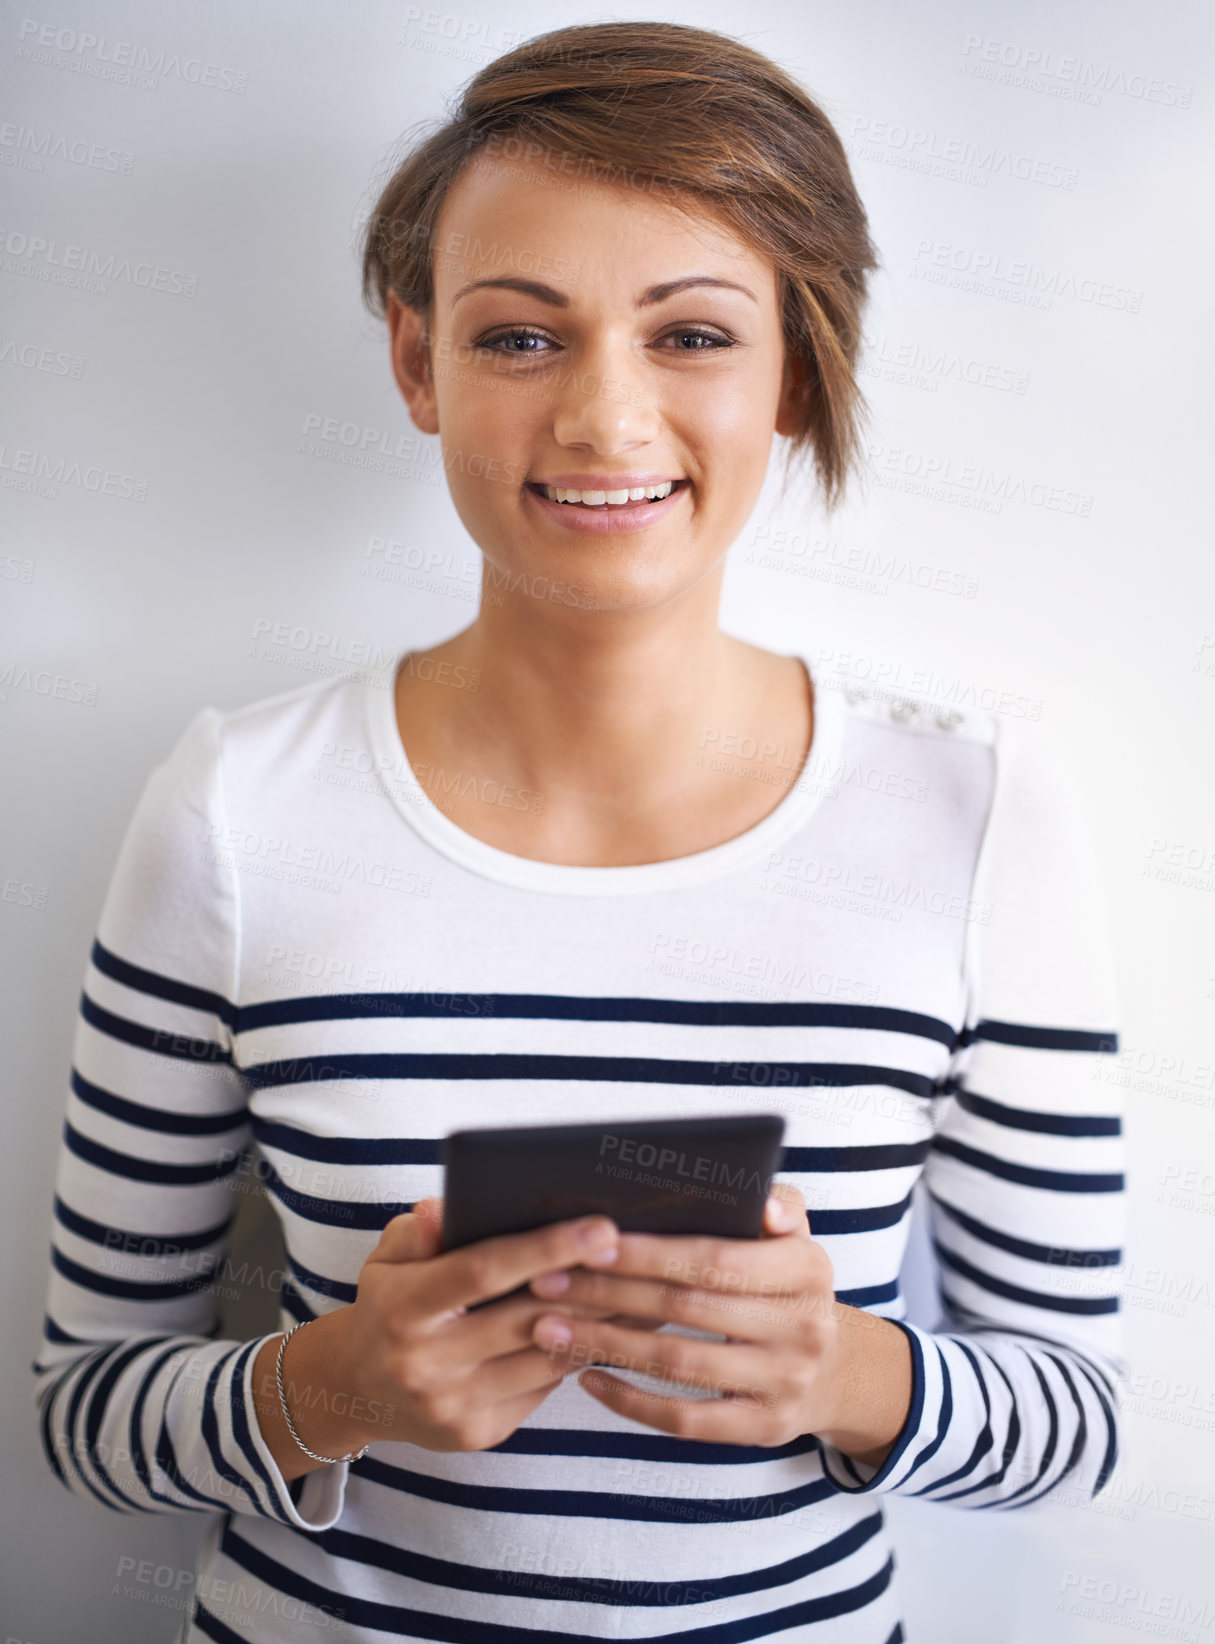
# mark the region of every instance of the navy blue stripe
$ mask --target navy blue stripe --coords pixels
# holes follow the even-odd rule
[[[1093,1498],[1102,1490],[1116,1464],[1118,1445],[1118,1422],[1111,1404],[1095,1381],[1092,1369],[1085,1358],[1077,1353],[1075,1357],[1076,1367],[1089,1383],[1105,1418],[1107,1433],[1107,1442],[1101,1466],[1098,1471],[1092,1494]]]
[[[292,1273],[297,1282],[315,1293],[324,1295],[343,1303],[353,1303],[357,1295],[357,1284],[337,1280],[318,1273],[306,1267],[296,1259],[288,1255],[287,1259]],[[836,1292],[836,1299],[843,1304],[857,1308],[896,1301],[900,1295],[899,1281],[897,1279],[868,1286]]]
[[[520,1428],[498,1445],[491,1447],[491,1453],[579,1456],[636,1460],[663,1464],[718,1465],[752,1464],[757,1462],[786,1459],[810,1454],[822,1448],[817,1437],[808,1434],[776,1447],[751,1446],[669,1437],[665,1435],[588,1429]]]
[[[58,1454],[57,1435],[53,1429],[52,1418],[52,1408],[65,1378],[61,1376],[44,1393],[42,1398],[39,1425],[42,1445],[47,1460],[53,1474],[65,1488],[71,1491],[72,1487],[68,1480],[60,1463]]]
[[[874,1304],[894,1302],[900,1297],[900,1288],[898,1278],[885,1282],[852,1289],[835,1291],[835,1299],[840,1303],[857,1308],[863,1308]]]
[[[129,1020],[98,1005],[82,991],[79,1008],[81,1016],[94,1028],[114,1039],[171,1059],[200,1065],[231,1064],[231,1055],[218,1043],[166,1029],[154,1029]]]
[[[971,1366],[984,1405],[985,1417],[984,1425],[977,1437],[968,1458],[952,1472],[909,1493],[914,1496],[924,1497],[936,1490],[952,1484],[969,1475],[994,1445],[994,1435],[991,1425],[991,1404],[989,1390],[975,1355],[964,1342],[952,1335],[947,1337],[964,1355]]]
[[[1119,1311],[1119,1298],[1115,1296],[1088,1297],[1080,1296],[1058,1296],[1018,1286],[985,1272],[958,1255],[938,1240],[933,1239],[934,1247],[941,1261],[958,1274],[992,1293],[1024,1305],[1077,1315],[1107,1315]]]
[[[230,1228],[235,1212],[222,1223],[194,1234],[176,1234],[172,1236],[137,1234],[96,1222],[77,1213],[56,1194],[53,1204],[55,1218],[69,1231],[90,1242],[143,1257],[164,1257],[205,1248],[221,1239]],[[64,1337],[68,1341],[76,1338]]]
[[[975,1116],[1006,1127],[1038,1134],[1079,1137],[1118,1136],[1123,1132],[1120,1116],[1071,1115],[1040,1112],[1011,1107],[963,1088],[958,1082],[950,1080],[943,1088],[943,1093],[953,1093],[958,1106]]]
[[[388,1137],[355,1138],[319,1135],[254,1115],[252,1119],[252,1134],[263,1149],[276,1149],[295,1157],[335,1164],[358,1166],[419,1165],[439,1167],[442,1138]]]
[[[895,1204],[830,1210],[815,1209],[807,1214],[814,1237],[850,1235],[885,1229],[900,1224],[910,1212],[912,1195],[910,1191]]]
[[[982,1354],[1004,1383],[1009,1396],[1008,1424],[1002,1453],[1003,1459],[1000,1466],[992,1473],[973,1485],[945,1496],[933,1497],[937,1502],[952,1502],[1001,1484],[1006,1476],[1019,1444],[1021,1432],[1021,1423],[1015,1390],[1008,1376],[996,1358],[980,1345],[976,1344],[976,1355]]]
[[[491,1054],[431,1052],[380,1052],[291,1057],[241,1068],[242,1076],[256,1088],[346,1080],[396,1079],[469,1080],[556,1080],[566,1082],[623,1082],[643,1084],[693,1085],[716,1088],[734,1085],[778,1088],[888,1086],[927,1099],[938,1093],[932,1078],[903,1069],[859,1064],[815,1062],[794,1063],[693,1060],[658,1057],[618,1057],[571,1054],[545,1055],[528,1052]]]
[[[387,1222],[397,1215],[412,1211],[413,1202],[373,1202],[322,1198],[294,1190],[280,1177],[267,1160],[262,1160],[258,1172],[267,1192],[285,1208],[303,1219],[327,1226],[364,1231],[382,1231]]]
[[[676,1606],[723,1600],[787,1585],[843,1561],[872,1539],[882,1528],[882,1516],[875,1512],[813,1549],[775,1565],[724,1576],[688,1577],[673,1581],[646,1578],[622,1579],[577,1575],[559,1578],[560,1594],[554,1595],[554,1578],[547,1574],[485,1567],[421,1554],[375,1538],[334,1528],[317,1533],[315,1539],[332,1557],[384,1570],[455,1592],[550,1600],[557,1596],[561,1602],[637,1607]]]
[[[458,1618],[342,1594],[342,1622],[348,1627],[360,1627],[400,1636],[423,1638],[446,1644],[595,1644],[587,1635]],[[687,1625],[680,1628],[678,1637],[693,1644],[746,1644],[750,1640],[861,1610],[889,1587],[894,1565],[890,1556],[879,1572],[851,1589],[792,1604],[758,1616],[702,1627]],[[237,1534],[231,1518],[226,1520],[219,1549],[258,1580],[318,1609],[332,1608],[333,1592],[303,1576],[297,1569],[274,1560]],[[661,1634],[633,1638],[632,1644],[671,1644],[672,1633],[666,1629]]]
[[[44,1314],[43,1331],[46,1341],[62,1344],[86,1346],[91,1345],[83,1339],[70,1334],[64,1330],[53,1320],[49,1314]]]
[[[296,1282],[315,1292],[345,1303],[353,1303],[357,1296],[357,1283],[349,1283],[326,1277],[308,1268],[288,1252],[285,1259]]]
[[[197,1502],[199,1507],[179,1506],[179,1511],[215,1511],[218,1506],[225,1503],[230,1505],[236,1493],[229,1484],[227,1492],[221,1491],[218,1498],[206,1494],[185,1478],[180,1469],[167,1424],[167,1411],[162,1411],[162,1419],[157,1441],[156,1458],[161,1469],[177,1491]]]
[[[112,1510],[121,1510],[120,1506],[103,1493],[86,1474],[78,1451],[77,1436],[77,1421],[81,1405],[92,1381],[102,1368],[110,1354],[116,1351],[121,1344],[114,1341],[100,1349],[82,1371],[73,1390],[66,1417],[65,1430],[68,1442],[68,1450],[80,1480],[94,1497]]]
[[[245,1399],[243,1382],[246,1365],[250,1358],[258,1353],[263,1344],[259,1338],[249,1342],[236,1359],[230,1378],[231,1393],[230,1412],[233,1435],[250,1467],[264,1483],[270,1505],[270,1512],[277,1520],[286,1521],[286,1512],[280,1504],[271,1476],[255,1445]],[[256,1500],[256,1493],[251,1488],[248,1493]]]
[[[950,1219],[956,1222],[975,1238],[1020,1257],[1053,1266],[1089,1268],[1119,1265],[1122,1259],[1122,1248],[1099,1248],[1087,1250],[1074,1250],[1062,1247],[1042,1245],[1018,1238],[993,1228],[960,1210],[929,1189],[930,1198]]]
[[[505,1019],[628,1022],[715,1026],[790,1026],[897,1032],[930,1039],[953,1049],[959,1036],[953,1025],[926,1014],[888,1007],[817,1001],[758,1002],[734,1000],[684,1000],[655,998],[492,993],[474,994],[439,991],[427,993],[371,992],[276,999],[240,1007],[236,1014],[236,1032],[242,1034],[266,1027],[320,1021],[394,1017],[450,1019],[454,1016]]]
[[[616,1492],[527,1488],[479,1485],[422,1474],[380,1460],[371,1454],[351,1464],[351,1472],[366,1480],[431,1501],[488,1512],[661,1523],[688,1523],[688,1501],[667,1496],[624,1495]],[[728,1523],[777,1517],[823,1500],[835,1492],[831,1481],[824,1477],[789,1490],[751,1497],[700,1498],[695,1502],[698,1523]]]
[[[190,1165],[177,1165],[143,1159],[108,1148],[86,1137],[65,1121],[63,1136],[65,1145],[82,1160],[112,1174],[135,1181],[150,1182],[165,1186],[184,1186],[216,1182],[234,1173],[239,1163],[239,1157]]]
[[[318,1316],[308,1305],[288,1277],[280,1286],[280,1304],[284,1311],[298,1323],[307,1322]]]
[[[253,1134],[263,1149],[275,1148],[289,1155],[327,1163],[355,1166],[439,1165],[441,1138],[387,1137],[357,1138],[324,1136],[253,1117]],[[927,1138],[917,1142],[835,1147],[793,1147],[785,1148],[781,1168],[784,1172],[834,1173],[901,1168],[919,1165],[926,1157],[932,1142]]]
[[[219,1381],[238,1354],[244,1354],[259,1343],[253,1342],[246,1347],[235,1347],[216,1361],[209,1375],[202,1403],[202,1433],[216,1474],[248,1499],[258,1514],[264,1517],[279,1517],[269,1513],[251,1484],[234,1469],[223,1452],[217,1412],[217,1394]],[[230,1378],[229,1387],[235,1390],[235,1383]]]
[[[248,1635],[229,1628],[208,1610],[201,1600],[195,1597],[191,1624],[217,1644],[249,1644]]]
[[[960,1142],[949,1136],[936,1135],[931,1144],[933,1149],[999,1178],[1023,1185],[1054,1191],[1079,1192],[1121,1192],[1126,1185],[1122,1173],[1088,1173],[1055,1171],[1015,1164]]]
[[[126,986],[168,1001],[213,1014],[232,1027],[236,1016],[235,1007],[224,997],[211,991],[165,977],[160,973],[134,965],[120,958],[95,938],[90,955],[91,961],[97,970]]]
[[[150,1388],[163,1365],[181,1351],[183,1343],[177,1339],[147,1367],[131,1408],[128,1432],[131,1457],[136,1474],[149,1498],[178,1511],[180,1504],[172,1497],[156,1490],[153,1484],[151,1471],[142,1441],[142,1418]]]
[[[379,1232],[396,1215],[412,1212],[415,1201],[361,1202],[321,1198],[292,1189],[274,1170],[267,1158],[259,1161],[258,1173],[268,1192],[286,1209],[306,1220],[327,1226]],[[910,1211],[910,1193],[896,1204],[838,1210],[815,1210],[807,1214],[814,1237],[843,1236],[883,1229],[899,1224]]]
[[[1069,1373],[1063,1363],[1052,1354],[1046,1354],[1060,1370],[1077,1412],[1078,1424],[1072,1447],[1067,1461],[1057,1477],[1035,1495],[1027,1497],[1020,1505],[1028,1506],[1052,1494],[1066,1477],[1075,1469],[1084,1451],[1087,1441],[1087,1425],[1081,1400]]]
[[[179,1135],[209,1135],[220,1134],[240,1128],[249,1121],[246,1109],[235,1109],[219,1114],[178,1113],[137,1103],[117,1096],[88,1081],[73,1066],[70,1078],[71,1088],[83,1103],[120,1121],[147,1130]]]
[[[936,1435],[921,1451],[903,1481],[904,1489],[908,1480],[937,1453],[945,1439],[952,1416],[953,1406],[952,1378],[945,1354],[937,1348],[937,1357],[942,1377],[942,1395]]]
[[[79,1264],[52,1245],[50,1254],[53,1268],[69,1281],[93,1293],[142,1303],[169,1300],[188,1295],[210,1284],[214,1276],[213,1271],[207,1271],[187,1279],[156,1282],[146,1282],[120,1279],[96,1272]]]
[[[827,1148],[813,1147],[785,1147],[781,1169],[785,1172],[824,1173],[873,1171],[919,1166],[927,1156],[932,1142],[927,1138],[916,1143],[896,1143]]]
[[[973,1029],[963,1031],[959,1038],[960,1047],[979,1040],[1019,1047],[1066,1051],[1089,1051],[1101,1053],[1112,1053],[1118,1050],[1118,1035],[1112,1032],[1049,1028],[985,1019],[981,1019]]]
[[[140,1339],[113,1354],[103,1374],[97,1382],[89,1398],[85,1419],[85,1433],[87,1446],[93,1465],[104,1482],[130,1510],[145,1513],[156,1511],[151,1505],[140,1501],[120,1488],[96,1454],[98,1438],[105,1417],[108,1400],[119,1377],[126,1368],[146,1350],[172,1339],[168,1335]]]
[[[1084,1354],[1072,1343],[1062,1343],[1057,1338],[1031,1331],[1018,1325],[1016,1335],[1040,1341],[1054,1350],[1065,1350],[1084,1362],[1085,1366],[1098,1376],[1110,1397],[1114,1397],[1113,1384],[1100,1365]],[[972,1322],[966,1327],[972,1335],[986,1331],[1005,1332],[1006,1326],[991,1323],[986,1318],[963,1309],[958,1310],[963,1313],[968,1313]]]
[[[1008,1506],[1017,1502],[1036,1488],[1047,1474],[1057,1446],[1060,1425],[1057,1407],[1046,1376],[1032,1354],[1027,1354],[1027,1359],[1039,1383],[1048,1412],[1049,1423],[1048,1436],[1043,1450],[1041,1463],[1033,1479],[1004,1498],[1003,1505]]]

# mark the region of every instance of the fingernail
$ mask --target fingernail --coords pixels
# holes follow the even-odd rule
[[[794,1225],[791,1207],[787,1206],[784,1201],[774,1196],[770,1196],[767,1200],[766,1209],[769,1220],[777,1227],[790,1227]]]
[[[536,1327],[536,1337],[541,1346],[548,1348],[559,1348],[568,1345],[572,1337],[571,1327],[559,1318],[543,1318]]]
[[[617,1231],[613,1223],[603,1219],[598,1219],[581,1225],[577,1234],[579,1244],[585,1249],[593,1250],[614,1245],[617,1235]]]
[[[607,1265],[616,1261],[619,1253],[619,1246],[614,1243],[610,1245],[588,1251],[583,1258],[584,1265],[590,1266]]]
[[[545,1297],[554,1297],[564,1292],[569,1286],[570,1280],[568,1272],[562,1271],[557,1271],[536,1276],[531,1282],[531,1288],[535,1294]]]

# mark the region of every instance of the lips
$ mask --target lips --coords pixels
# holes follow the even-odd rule
[[[666,497],[655,501],[641,499],[623,504],[604,503],[597,505],[553,501],[545,496],[543,486],[534,482],[526,482],[523,489],[544,514],[566,528],[586,532],[615,532],[642,529],[660,520],[670,508],[682,506],[681,498],[690,488],[691,482],[683,477],[672,484],[672,488]]]

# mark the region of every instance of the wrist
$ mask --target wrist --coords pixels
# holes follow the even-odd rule
[[[906,1332],[892,1321],[837,1302],[837,1334],[826,1418],[814,1430],[819,1438],[853,1460],[880,1469],[906,1425],[913,1388],[912,1355]]]
[[[373,1437],[368,1402],[352,1385],[344,1350],[347,1307],[317,1317],[292,1334],[284,1349],[284,1333],[274,1336],[258,1359],[254,1373],[254,1404],[265,1435],[269,1426],[280,1431],[304,1468],[318,1465],[300,1446],[299,1441],[322,1456],[336,1459],[360,1450]],[[285,1420],[276,1372],[280,1348],[282,1381],[287,1413],[299,1439],[292,1436]]]

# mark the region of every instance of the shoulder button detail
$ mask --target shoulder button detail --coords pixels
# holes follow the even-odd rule
[[[920,711],[919,707],[916,703],[909,700],[903,700],[892,704],[890,708],[891,717],[902,722],[908,722],[913,721],[919,717]]]
[[[964,722],[964,716],[952,709],[946,709],[936,714],[936,723],[942,730],[953,730],[959,728]]]

